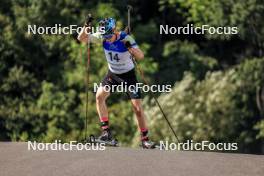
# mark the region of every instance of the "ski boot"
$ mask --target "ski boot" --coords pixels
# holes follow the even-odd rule
[[[109,129],[105,129],[107,130],[103,130],[101,135],[97,138],[95,138],[95,137],[91,135],[90,137],[90,141],[93,143],[103,143],[108,146],[118,146],[118,142],[115,138],[114,140]]]
[[[148,139],[147,140],[143,140],[141,141],[142,143],[142,148],[145,149],[153,149],[157,148],[156,144]]]
[[[102,133],[98,138],[98,140],[105,141],[111,141],[112,139],[112,135],[110,130],[108,129],[104,130],[103,129]]]

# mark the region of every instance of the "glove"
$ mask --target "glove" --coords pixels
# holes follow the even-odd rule
[[[94,19],[91,14],[88,14],[87,18],[86,16],[86,20],[85,24],[86,26],[90,24]]]
[[[125,39],[122,40],[122,41],[127,49],[132,48],[132,44],[136,42],[135,41],[131,36],[126,36]]]
[[[124,44],[127,49],[131,48],[132,46],[130,42],[128,41],[124,41]]]

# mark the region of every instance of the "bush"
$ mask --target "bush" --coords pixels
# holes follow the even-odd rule
[[[257,126],[257,131],[254,127],[260,120],[260,114],[257,108],[256,101],[256,87],[264,85],[264,80],[262,76],[264,72],[264,58],[260,59],[254,59],[243,63],[227,71],[207,72],[205,79],[201,81],[195,79],[192,74],[186,73],[183,80],[176,83],[171,93],[159,97],[160,102],[177,132],[181,140],[190,140],[192,139],[196,141],[207,140],[214,142],[239,142],[239,151],[248,152],[260,152],[260,145],[262,134],[259,129],[263,127],[262,123]],[[152,118],[149,119],[154,139],[167,139],[174,140],[171,132],[159,111],[158,107],[154,106],[147,106],[147,116]]]

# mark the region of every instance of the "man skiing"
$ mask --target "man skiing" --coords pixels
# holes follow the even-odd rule
[[[136,86],[137,82],[135,71],[135,67],[132,56],[133,57],[138,60],[144,59],[144,55],[133,38],[124,31],[118,31],[116,28],[116,23],[115,19],[111,18],[105,18],[99,22],[99,27],[104,27],[104,33],[97,32],[92,34],[87,34],[88,23],[90,23],[93,18],[89,17],[86,23],[81,32],[78,36],[78,40],[85,43],[89,41],[93,43],[102,43],[104,50],[106,59],[108,63],[108,72],[102,81],[102,86],[99,87],[96,94],[96,105],[101,124],[102,132],[101,136],[99,137],[100,141],[111,141],[112,137],[109,126],[108,112],[106,104],[106,99],[110,96],[110,91],[106,91],[105,87],[107,86],[110,87],[114,85],[119,85],[122,83],[126,83],[127,87],[131,85]],[[139,129],[140,129],[142,146],[144,148],[154,148],[155,144],[149,140],[148,135],[148,131],[145,119],[145,115],[142,107],[141,94],[140,90],[136,89],[132,90],[128,89],[128,92],[126,92],[131,101],[134,111],[136,115]]]

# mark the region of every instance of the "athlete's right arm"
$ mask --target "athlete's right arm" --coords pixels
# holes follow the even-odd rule
[[[101,35],[100,33],[96,33],[90,34],[88,32],[88,27],[84,26],[81,31],[77,38],[80,42],[87,43],[88,41],[88,35],[90,40],[93,43],[99,43],[103,41],[101,40],[103,40]]]

